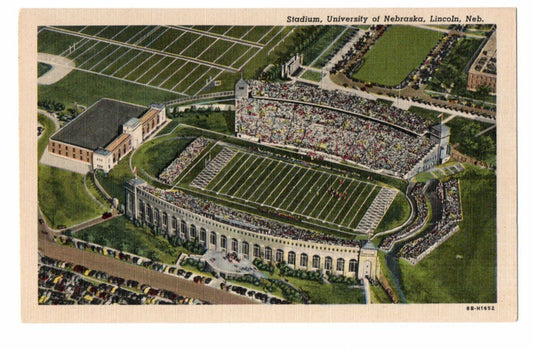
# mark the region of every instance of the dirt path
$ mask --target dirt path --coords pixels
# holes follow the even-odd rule
[[[108,257],[91,252],[81,250],[71,247],[59,245],[50,240],[50,236],[39,233],[39,251],[47,256],[64,261],[82,265],[88,268],[105,272],[109,274],[127,279],[135,280],[142,284],[147,284],[156,288],[168,290],[183,296],[194,298],[208,302],[212,304],[254,304],[252,300],[219,290],[208,286],[195,284],[194,282],[183,279],[151,270]]]
[[[38,78],[38,84],[45,85],[50,85],[55,83],[63,78],[73,70],[75,66],[74,62],[64,57],[45,53],[38,53],[38,62],[49,64],[53,67],[50,70]]]

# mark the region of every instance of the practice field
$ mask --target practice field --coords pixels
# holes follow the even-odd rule
[[[256,154],[240,151],[236,151],[231,159],[203,188],[204,192],[230,200],[255,204],[262,209],[293,216],[298,216],[311,223],[353,232],[357,231],[364,232],[357,228],[363,217],[383,188],[375,184],[346,177],[329,172]]]
[[[396,86],[408,76],[410,72],[418,67],[443,35],[443,33],[437,31],[409,26],[390,26],[381,38],[380,37],[364,57],[364,62],[362,66],[352,77],[359,80],[367,82],[368,81],[388,86]]]
[[[38,36],[38,51],[65,57],[75,62],[77,70],[174,93],[178,96],[187,96],[209,91],[213,86],[212,81],[220,80],[221,75],[226,73],[237,74],[249,61],[269,44],[283,38],[282,27],[248,26],[230,26],[201,28],[180,26],[63,26],[59,27],[50,26],[40,28]]]

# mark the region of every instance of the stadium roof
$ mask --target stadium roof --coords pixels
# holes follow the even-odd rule
[[[92,150],[100,148],[104,148],[118,136],[122,133],[122,125],[132,118],[139,118],[148,108],[132,104],[104,98],[95,103],[76,118],[51,137],[51,139],[77,146]]]

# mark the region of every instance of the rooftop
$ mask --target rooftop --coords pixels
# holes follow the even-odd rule
[[[51,139],[92,150],[105,147],[121,134],[122,130],[122,125],[132,118],[139,118],[147,109],[146,107],[104,98],[95,103],[76,118],[51,137]]]

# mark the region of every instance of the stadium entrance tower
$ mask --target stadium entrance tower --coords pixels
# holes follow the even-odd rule
[[[440,164],[446,162],[450,157],[450,147],[449,143],[450,135],[450,128],[441,123],[431,126],[430,131],[430,138],[435,141],[439,143],[439,147],[438,158]]]

